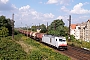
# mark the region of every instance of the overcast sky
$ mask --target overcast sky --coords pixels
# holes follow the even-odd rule
[[[66,20],[70,17],[68,16],[71,15],[72,23],[74,24],[78,23],[85,22],[89,19],[90,19],[90,6],[89,8],[90,4],[90,0],[0,0],[0,16],[3,15],[7,17],[5,18],[9,18],[12,19],[12,15],[14,12],[15,27],[22,27],[28,25],[26,26],[39,25],[39,23],[41,24],[45,24],[45,26],[48,21],[49,25],[53,20],[58,19],[63,19],[63,20],[66,26],[67,25],[68,27],[68,20]]]

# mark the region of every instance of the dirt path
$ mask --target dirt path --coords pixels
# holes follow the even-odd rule
[[[32,49],[30,45],[27,44],[26,45],[24,41],[16,41],[16,43],[20,44],[26,53],[29,54],[31,49]]]

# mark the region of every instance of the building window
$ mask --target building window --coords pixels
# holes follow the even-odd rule
[[[81,29],[79,26],[78,29]]]

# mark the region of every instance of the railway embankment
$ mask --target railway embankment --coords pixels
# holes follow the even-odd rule
[[[21,35],[23,34],[18,34],[20,35],[15,35],[15,40],[11,40],[11,37],[7,37],[1,40],[0,41],[1,45],[0,43],[0,59],[3,60],[18,60],[16,59],[23,60],[61,60],[59,59],[64,60],[71,60],[70,57],[68,57],[59,53],[55,51],[51,48],[49,48],[49,47],[42,44],[41,43],[34,40],[26,37],[26,36]],[[15,42],[16,41],[18,42]]]

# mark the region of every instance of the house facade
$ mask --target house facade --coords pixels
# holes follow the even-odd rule
[[[79,26],[76,24],[71,24],[70,33],[70,35],[74,35],[76,39],[80,39],[80,26]]]
[[[86,21],[88,22],[83,22],[79,24],[71,24],[70,29],[70,35],[74,35],[76,39],[79,39],[85,41],[90,41],[90,20]]]

